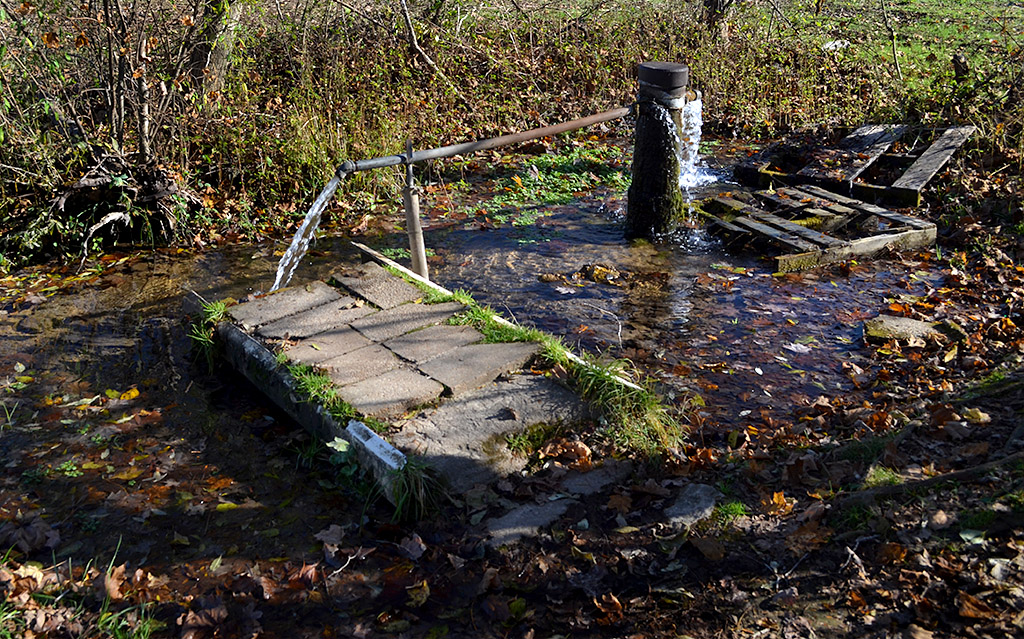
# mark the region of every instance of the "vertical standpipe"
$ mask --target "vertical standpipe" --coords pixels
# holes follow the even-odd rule
[[[403,197],[412,266],[412,270],[425,279],[429,280],[428,266],[426,260],[424,241],[420,221],[419,200],[414,178],[412,157],[413,153],[411,140],[407,140],[406,147],[406,183],[403,193]]]
[[[679,132],[682,128],[682,110],[688,98],[689,88],[689,68],[686,64],[667,62],[643,62],[638,67],[639,87],[636,110],[636,125],[631,185],[628,191],[628,203],[626,221],[626,234],[627,238],[650,237],[670,231],[676,221],[684,215],[686,203],[679,184],[681,143]]]

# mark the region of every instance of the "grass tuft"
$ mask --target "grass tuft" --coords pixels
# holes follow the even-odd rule
[[[892,469],[882,466],[873,466],[865,477],[863,484],[863,488],[874,488],[882,486],[894,485],[898,485],[902,483],[902,478]]]
[[[409,457],[403,467],[392,474],[390,488],[395,508],[392,518],[392,522],[414,522],[438,511],[446,494],[444,481],[438,471],[418,458]]]
[[[645,383],[636,388],[622,384],[620,379],[633,377],[626,370],[633,365],[627,360],[617,360],[603,363],[588,357],[585,364],[570,363],[570,373],[575,390],[602,411],[609,423],[606,432],[616,446],[623,449],[640,453],[655,458],[665,451],[676,448],[683,442],[684,435],[679,423],[671,416],[654,391]]]

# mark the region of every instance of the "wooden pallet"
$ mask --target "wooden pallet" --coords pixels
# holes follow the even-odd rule
[[[935,241],[936,228],[933,223],[833,192],[814,185],[757,191],[748,202],[729,195],[723,195],[704,202],[703,209],[714,229],[730,243],[755,245],[772,250],[777,272],[805,270],[819,265],[872,254],[888,248],[904,249],[930,245]]]
[[[888,203],[900,206],[920,206],[922,190],[977,129],[973,126],[952,127],[941,132],[933,131],[907,143],[909,127],[905,125],[875,125],[862,126],[834,146],[794,152],[782,143],[754,156],[736,168],[735,174],[739,183],[762,188],[784,185],[794,186],[808,184],[825,188],[834,193],[871,201]],[[894,145],[901,141],[905,148],[893,153]]]

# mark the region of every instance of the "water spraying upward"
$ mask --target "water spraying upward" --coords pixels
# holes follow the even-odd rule
[[[679,111],[680,125],[672,115],[672,111],[658,104],[658,118],[662,120],[674,139],[677,159],[679,164],[678,186],[685,195],[687,202],[691,201],[691,189],[717,181],[717,177],[700,166],[699,149],[702,130],[702,103],[699,95],[693,100],[687,101]]]
[[[296,268],[305,254],[319,224],[323,212],[340,183],[340,178],[336,175],[330,180],[311,206],[285,254],[282,257],[279,263],[274,284],[271,288],[270,293],[288,285]]]
[[[702,131],[702,102],[698,93],[697,98],[686,103],[682,110],[681,117],[682,126],[679,132],[679,150],[680,168],[679,183],[680,187],[687,195],[687,200],[690,200],[690,190],[716,181],[717,177],[699,165],[699,148]]]

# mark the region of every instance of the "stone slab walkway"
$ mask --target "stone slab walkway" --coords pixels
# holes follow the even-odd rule
[[[465,307],[457,302],[422,304],[422,291],[373,262],[340,272],[331,279],[335,286],[320,281],[287,289],[228,309],[233,322],[254,336],[281,345],[289,361],[312,365],[328,374],[345,400],[364,416],[387,419],[444,397],[456,397],[492,382],[497,376],[519,369],[537,353],[537,344],[485,344],[481,334],[469,327],[443,324]]]
[[[273,361],[272,351],[283,353],[290,362],[307,364],[329,375],[341,398],[365,416],[389,421],[396,430],[388,436],[399,450],[421,456],[444,474],[455,491],[462,492],[522,468],[524,461],[509,454],[504,436],[541,423],[576,423],[591,416],[586,404],[570,391],[543,376],[521,371],[539,351],[536,343],[485,343],[484,336],[472,327],[446,323],[465,306],[456,302],[423,304],[421,290],[372,262],[343,270],[328,280],[293,287],[228,308],[232,326],[252,340],[244,345],[251,351],[255,342],[267,349],[262,361]],[[251,353],[228,357],[235,362],[252,359]],[[285,375],[279,367],[266,375]],[[259,375],[247,374],[260,387]],[[313,430],[324,431],[322,423]]]

